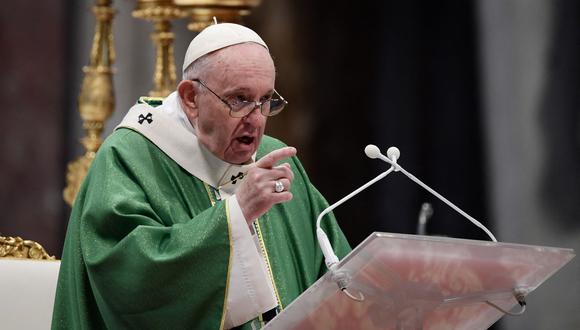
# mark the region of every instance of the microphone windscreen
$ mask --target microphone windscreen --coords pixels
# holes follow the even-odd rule
[[[393,161],[395,161],[396,162],[400,156],[400,152],[398,148],[393,146],[393,147],[388,148],[387,153],[387,157]]]
[[[367,156],[368,157],[372,159],[378,158],[381,154],[380,149],[375,145],[370,144],[365,147],[365,153]]]

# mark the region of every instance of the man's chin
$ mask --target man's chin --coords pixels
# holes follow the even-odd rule
[[[226,162],[239,165],[246,164],[252,162],[251,156],[255,153],[255,149],[252,150],[244,151],[233,152],[228,155],[226,155],[225,160]]]

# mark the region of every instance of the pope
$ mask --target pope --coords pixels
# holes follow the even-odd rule
[[[196,36],[187,49],[183,66],[183,78],[174,92],[157,105],[138,101],[100,148],[74,203],[67,231],[57,289],[52,326],[56,329],[128,328],[151,329],[198,329],[260,328],[324,274],[326,269],[316,238],[315,218],[328,204],[312,184],[296,155],[296,149],[264,134],[267,120],[282,111],[288,102],[275,90],[275,66],[266,44],[254,31],[236,24],[223,23],[210,26]],[[339,257],[345,256],[351,249],[332,215],[323,225]]]

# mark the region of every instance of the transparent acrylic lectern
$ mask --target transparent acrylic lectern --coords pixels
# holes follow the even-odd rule
[[[504,315],[498,308],[509,311],[520,303],[525,304],[523,298],[556,272],[574,257],[574,250],[567,249],[438,237],[380,233],[373,233],[363,242],[265,326],[269,329],[486,329]],[[347,286],[347,292],[342,292],[337,285],[337,279]]]

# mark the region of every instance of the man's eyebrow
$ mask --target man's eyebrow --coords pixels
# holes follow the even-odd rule
[[[236,87],[229,90],[227,88],[224,92],[224,97],[225,97],[241,93],[248,93],[252,90],[250,88],[244,87]],[[274,93],[274,87],[263,94],[264,95],[269,95]]]
[[[241,93],[246,93],[250,91],[250,89],[246,87],[233,87],[235,88],[227,89],[223,92],[225,96],[226,95],[231,95]]]

